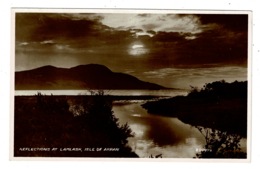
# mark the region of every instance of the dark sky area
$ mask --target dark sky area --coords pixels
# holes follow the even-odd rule
[[[95,63],[104,65],[113,71],[132,74],[140,79],[160,84],[169,87],[181,87],[185,83],[189,83],[184,88],[190,84],[199,85],[211,80],[223,79],[230,80],[245,80],[247,75],[247,66],[248,16],[244,14],[175,14],[125,13],[16,13],[15,26],[15,67],[16,71],[31,69],[46,65],[50,65],[67,68],[83,64]]]

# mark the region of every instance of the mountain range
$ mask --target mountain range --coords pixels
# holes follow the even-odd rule
[[[123,73],[113,72],[105,66],[96,64],[88,64],[86,65],[80,65],[75,67],[69,68],[59,68],[52,66],[45,66],[38,68],[30,70],[15,72],[15,90],[66,90],[75,89],[79,90],[84,89],[145,89],[154,90],[165,89],[165,87],[152,83],[142,81],[135,77],[131,75]]]

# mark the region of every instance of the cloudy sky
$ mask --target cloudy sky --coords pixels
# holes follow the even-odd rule
[[[26,70],[35,68],[46,65],[50,65],[67,68],[83,64],[95,63],[104,65],[113,71],[127,73],[135,76],[142,80],[153,82],[168,87],[187,88],[191,85],[198,86],[207,82],[223,79],[229,81],[247,79],[247,55],[248,15],[228,14],[223,15],[219,14],[187,14],[159,13],[155,14],[149,13],[16,13],[15,26],[15,67],[16,71]]]

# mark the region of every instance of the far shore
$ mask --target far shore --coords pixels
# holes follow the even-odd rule
[[[103,96],[95,95],[42,95],[45,97],[60,98],[74,99],[78,98],[82,98],[101,97],[114,101],[127,100],[156,100],[160,98],[168,98],[168,96],[154,96],[150,95],[134,96],[125,96],[117,95],[119,96],[113,95],[101,95]],[[14,96],[21,99],[23,99],[21,98],[27,99],[31,98],[32,99],[36,98],[36,95],[32,95],[26,96],[23,95],[19,96]]]

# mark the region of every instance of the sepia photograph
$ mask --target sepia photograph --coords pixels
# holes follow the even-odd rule
[[[11,148],[12,158],[37,158],[41,157],[70,158],[107,158],[148,159],[152,158],[171,159],[211,159],[248,160],[250,156],[250,105],[249,101],[251,80],[250,67],[251,13],[247,11],[200,11],[164,10],[82,10],[52,10],[12,9],[12,17],[14,65],[13,74],[14,78],[13,105],[13,138]]]

